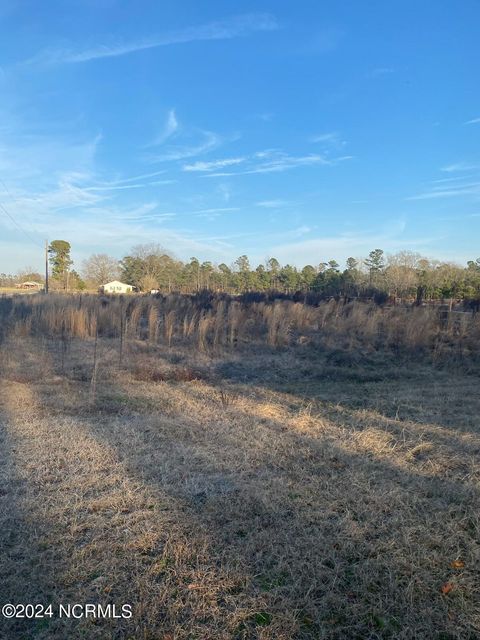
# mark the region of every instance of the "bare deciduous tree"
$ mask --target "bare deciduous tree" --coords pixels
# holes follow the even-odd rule
[[[118,260],[105,254],[94,254],[83,262],[82,275],[89,283],[95,286],[99,286],[116,279],[119,277],[119,269]]]

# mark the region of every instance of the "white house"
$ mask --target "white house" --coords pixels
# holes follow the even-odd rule
[[[106,294],[119,294],[130,293],[134,290],[132,286],[116,280],[105,284],[100,287],[101,291]]]

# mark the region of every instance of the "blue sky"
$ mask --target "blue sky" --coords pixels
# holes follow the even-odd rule
[[[158,242],[183,260],[193,256],[227,264],[244,252],[259,263],[272,256],[295,265],[364,256],[377,246],[390,253],[406,248],[431,257],[461,262],[480,256],[480,88],[479,1],[341,1],[210,2],[90,0],[2,1],[0,12],[0,271],[12,272],[27,265],[40,268],[44,238],[70,240],[77,268],[90,253],[105,252],[120,258],[135,244]]]

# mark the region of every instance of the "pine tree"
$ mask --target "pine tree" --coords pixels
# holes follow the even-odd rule
[[[70,268],[73,262],[70,256],[71,246],[69,242],[62,240],[53,240],[48,247],[48,252],[50,256],[49,260],[52,266],[52,278],[58,282],[64,290],[68,290],[68,280]]]

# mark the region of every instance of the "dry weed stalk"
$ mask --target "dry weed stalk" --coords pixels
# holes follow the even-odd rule
[[[197,331],[197,346],[200,351],[207,351],[208,341],[207,337],[210,324],[210,315],[202,312],[198,320]]]
[[[213,349],[217,350],[225,344],[227,323],[226,318],[226,305],[224,301],[220,301],[217,307],[213,323],[214,330],[213,341]]]
[[[94,343],[93,362],[92,373],[90,383],[90,390],[89,401],[92,406],[96,403],[97,389],[98,358],[98,327],[97,320],[95,317],[95,336]]]
[[[122,367],[123,359],[124,347],[124,343],[126,331],[126,311],[122,302],[119,310],[119,319],[120,323],[119,330],[119,367]]]
[[[131,338],[137,338],[138,336],[140,323],[142,316],[142,306],[141,301],[137,302],[137,300],[130,314],[129,321],[129,334]]]
[[[174,330],[176,318],[176,314],[174,310],[172,310],[165,314],[164,315],[164,337],[168,347],[170,348],[172,344],[172,341]]]
[[[228,334],[228,344],[232,347],[236,345],[238,338],[239,329],[241,318],[241,307],[238,302],[234,301],[230,305],[228,312],[227,320]]]
[[[156,306],[150,306],[148,313],[148,338],[151,343],[156,343],[158,338],[158,310]]]

